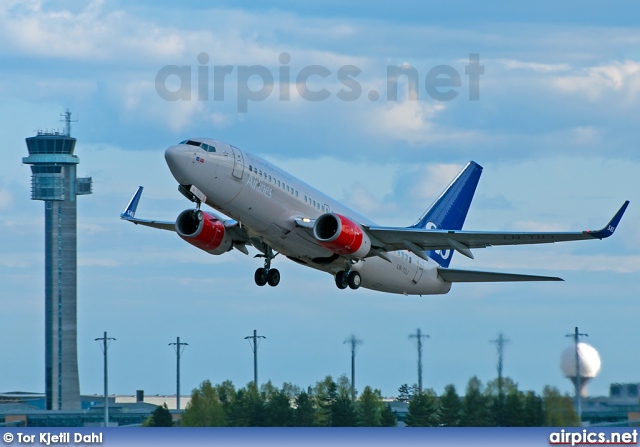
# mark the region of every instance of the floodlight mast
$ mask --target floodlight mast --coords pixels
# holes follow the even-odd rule
[[[344,341],[343,344],[349,343],[351,346],[351,395],[352,401],[355,401],[356,394],[355,387],[355,364],[356,346],[363,343],[363,341],[356,338],[355,335],[351,335],[351,337]]]
[[[422,329],[418,328],[415,334],[408,335],[410,339],[415,338],[417,339],[418,359],[418,391],[421,395],[422,391],[422,338],[430,338],[430,336],[426,334],[422,334],[421,330]]]
[[[497,345],[498,357],[497,371],[498,373],[498,392],[499,396],[503,396],[503,371],[504,349],[504,345],[511,340],[504,338],[504,334],[499,333],[498,339],[489,341]]]
[[[180,337],[177,337],[177,341],[174,343],[169,343],[169,346],[173,346],[177,356],[177,390],[176,394],[177,404],[177,410],[180,410],[180,363],[181,353],[185,350],[181,347],[186,345],[187,347],[188,343],[180,343]]]
[[[266,339],[266,336],[257,336],[257,330],[254,329],[253,336],[246,336],[245,339],[252,339],[252,343],[251,343],[254,356],[254,383],[257,389],[258,387],[258,375],[257,358],[258,340],[259,338]]]
[[[108,427],[109,416],[108,395],[108,378],[107,355],[109,343],[111,340],[115,341],[116,339],[107,337],[107,333],[105,330],[103,338],[96,338],[95,341],[102,341],[103,343],[101,347],[103,351],[104,359],[104,420],[105,418],[104,426]]]

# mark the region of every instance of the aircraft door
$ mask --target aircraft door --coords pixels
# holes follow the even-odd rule
[[[424,271],[424,267],[422,263],[423,261],[419,259],[417,259],[417,270],[415,275],[412,281],[415,284],[417,284],[421,277]]]
[[[233,177],[237,178],[238,180],[242,180],[243,176],[244,168],[244,158],[241,150],[233,146],[231,146],[234,156],[234,164],[232,173]]]

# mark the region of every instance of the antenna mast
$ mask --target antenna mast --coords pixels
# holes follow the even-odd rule
[[[70,137],[71,127],[71,123],[74,122],[78,122],[78,120],[71,120],[71,113],[68,108],[67,108],[64,113],[60,114],[61,117],[64,117],[60,120],[65,123],[65,136],[66,136]]]

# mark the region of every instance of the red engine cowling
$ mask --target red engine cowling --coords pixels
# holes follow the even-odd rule
[[[199,210],[190,209],[182,212],[178,217],[175,224],[178,235],[187,242],[200,249],[214,255],[220,255],[232,249],[233,244],[230,236],[225,230],[223,223],[215,216]]]
[[[359,259],[365,257],[369,252],[371,248],[371,243],[369,238],[360,225],[344,216],[333,213],[326,213],[317,218],[313,230],[314,236],[322,246],[337,254]]]

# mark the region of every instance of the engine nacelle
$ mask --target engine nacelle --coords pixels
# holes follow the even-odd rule
[[[348,256],[355,259],[360,259],[365,257],[369,252],[371,248],[371,243],[369,238],[360,225],[344,216],[333,213],[326,213],[317,218],[313,230],[314,236],[322,246],[337,254]]]
[[[215,216],[205,212],[198,210],[189,209],[182,212],[178,217],[175,225],[177,234],[184,240],[194,246],[213,255],[220,255],[232,249],[233,243],[231,237],[225,230],[224,224]]]

